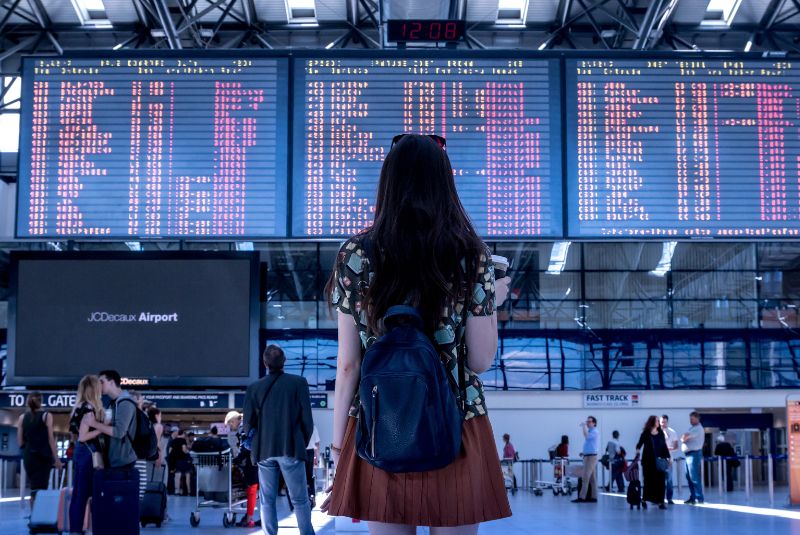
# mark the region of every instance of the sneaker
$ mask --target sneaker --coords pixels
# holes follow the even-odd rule
[[[674,505],[674,501],[671,499],[666,502],[670,505]]]
[[[594,498],[590,498],[590,499],[583,500],[587,503],[597,503],[598,500]]]
[[[684,503],[686,505],[695,505],[697,502],[693,499],[687,499],[689,500],[685,500]]]
[[[704,504],[704,500],[700,499],[698,499],[697,501],[696,499],[696,504]]]
[[[586,501],[586,500],[579,498],[572,500],[572,503],[585,503]]]
[[[661,503],[658,508],[662,510],[666,510],[667,508],[665,504],[663,503]]]

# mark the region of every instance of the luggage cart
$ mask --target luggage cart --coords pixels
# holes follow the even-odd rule
[[[515,495],[518,489],[513,467],[514,461],[510,459],[504,459],[500,461],[503,476],[505,489],[511,492],[512,495]]]
[[[234,477],[234,471],[242,469],[234,464],[231,449],[229,448],[219,452],[190,452],[191,459],[196,469],[195,483],[196,497],[196,506],[190,517],[190,526],[198,527],[201,519],[200,508],[226,509],[223,513],[222,524],[226,528],[235,526],[237,513],[246,513],[246,490],[243,483],[243,477]],[[212,470],[218,470],[226,480],[227,486],[225,494],[226,500],[205,499],[201,500],[201,495],[204,491],[221,492],[216,489],[201,489],[201,474],[209,475]]]
[[[555,458],[551,461],[553,466],[553,481],[548,481],[540,480],[535,482],[534,494],[538,496],[542,496],[544,489],[551,489],[554,496],[562,495],[567,496],[571,496],[575,489],[575,485],[573,485],[572,481],[568,475],[569,467],[569,459],[565,458]]]

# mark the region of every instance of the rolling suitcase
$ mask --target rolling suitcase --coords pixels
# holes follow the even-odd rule
[[[140,523],[143,528],[149,524],[153,524],[157,527],[161,527],[161,525],[164,520],[167,502],[167,489],[163,482],[164,468],[162,465],[161,479],[155,479],[155,464],[153,467],[150,480],[146,483],[144,494],[141,501],[139,517]]]
[[[65,498],[67,489],[62,488],[63,486],[66,471],[62,469],[60,480],[57,476],[55,472],[51,472],[51,478],[47,490],[40,490],[36,493],[36,497],[29,522],[29,529],[30,533],[59,533],[62,527],[60,524],[64,516],[66,507],[65,502]]]
[[[99,470],[95,471],[92,504],[92,522],[93,532],[97,534],[130,535],[139,535],[139,471],[135,469],[111,469]]]
[[[641,501],[641,485],[639,480],[634,480],[629,483],[627,491],[627,502],[630,506],[630,509],[636,508],[641,509],[642,502]]]

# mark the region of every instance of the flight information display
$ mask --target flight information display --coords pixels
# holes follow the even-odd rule
[[[293,236],[320,237],[353,235],[370,224],[374,216],[374,204],[381,165],[390,148],[392,138],[399,133],[436,134],[445,137],[460,197],[478,232],[485,237],[558,237],[562,236],[559,60],[417,57],[311,58],[295,61],[294,157],[292,222]]]
[[[17,221],[17,236],[24,238],[69,237],[75,238],[242,237],[286,236],[288,59],[267,57],[119,56],[103,57],[66,57],[29,58],[24,65],[23,137],[30,141],[21,142]]]
[[[566,59],[569,233],[571,237],[685,238],[690,237],[729,238],[767,238],[800,237],[800,63],[784,60],[695,59]]]

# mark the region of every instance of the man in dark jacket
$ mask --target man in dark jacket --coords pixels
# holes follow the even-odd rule
[[[284,476],[294,508],[300,535],[313,535],[314,531],[311,522],[311,505],[307,490],[305,469],[306,447],[312,435],[313,425],[308,384],[305,378],[284,373],[285,354],[279,346],[269,345],[263,355],[264,364],[269,369],[269,375],[250,385],[247,390],[244,406],[244,430],[245,434],[252,428],[256,429],[252,445],[252,460],[259,466],[260,500],[260,511],[263,529],[270,535],[276,535],[278,531],[276,503],[280,473]]]

